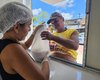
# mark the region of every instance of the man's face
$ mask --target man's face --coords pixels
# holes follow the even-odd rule
[[[54,28],[58,30],[62,28],[63,26],[64,28],[64,19],[60,17],[58,17],[54,19],[51,21],[51,24],[53,24]]]

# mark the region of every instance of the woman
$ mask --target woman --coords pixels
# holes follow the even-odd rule
[[[30,28],[32,17],[32,12],[24,5],[20,3],[16,2],[11,2],[6,4],[0,8],[0,31],[2,31],[3,35],[2,39],[0,41],[0,73],[2,77],[3,80],[49,80],[49,67],[48,60],[46,57],[42,63],[42,70],[39,69],[36,64],[31,58],[28,54],[26,50],[31,44],[34,38],[35,32],[36,34],[37,29],[33,32],[29,39],[24,43],[26,44],[20,44],[19,41],[24,40],[26,36],[30,30]],[[40,24],[40,26],[38,28],[42,26]]]

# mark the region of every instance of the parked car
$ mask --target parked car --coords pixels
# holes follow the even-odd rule
[[[84,32],[83,32],[79,34],[79,44],[84,44]]]

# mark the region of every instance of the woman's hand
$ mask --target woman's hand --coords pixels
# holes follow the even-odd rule
[[[44,21],[42,24],[38,25],[35,29],[33,33],[35,35],[38,30],[42,27],[44,26]]]

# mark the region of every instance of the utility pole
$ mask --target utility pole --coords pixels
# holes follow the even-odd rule
[[[78,15],[78,29],[80,25],[80,12]]]

